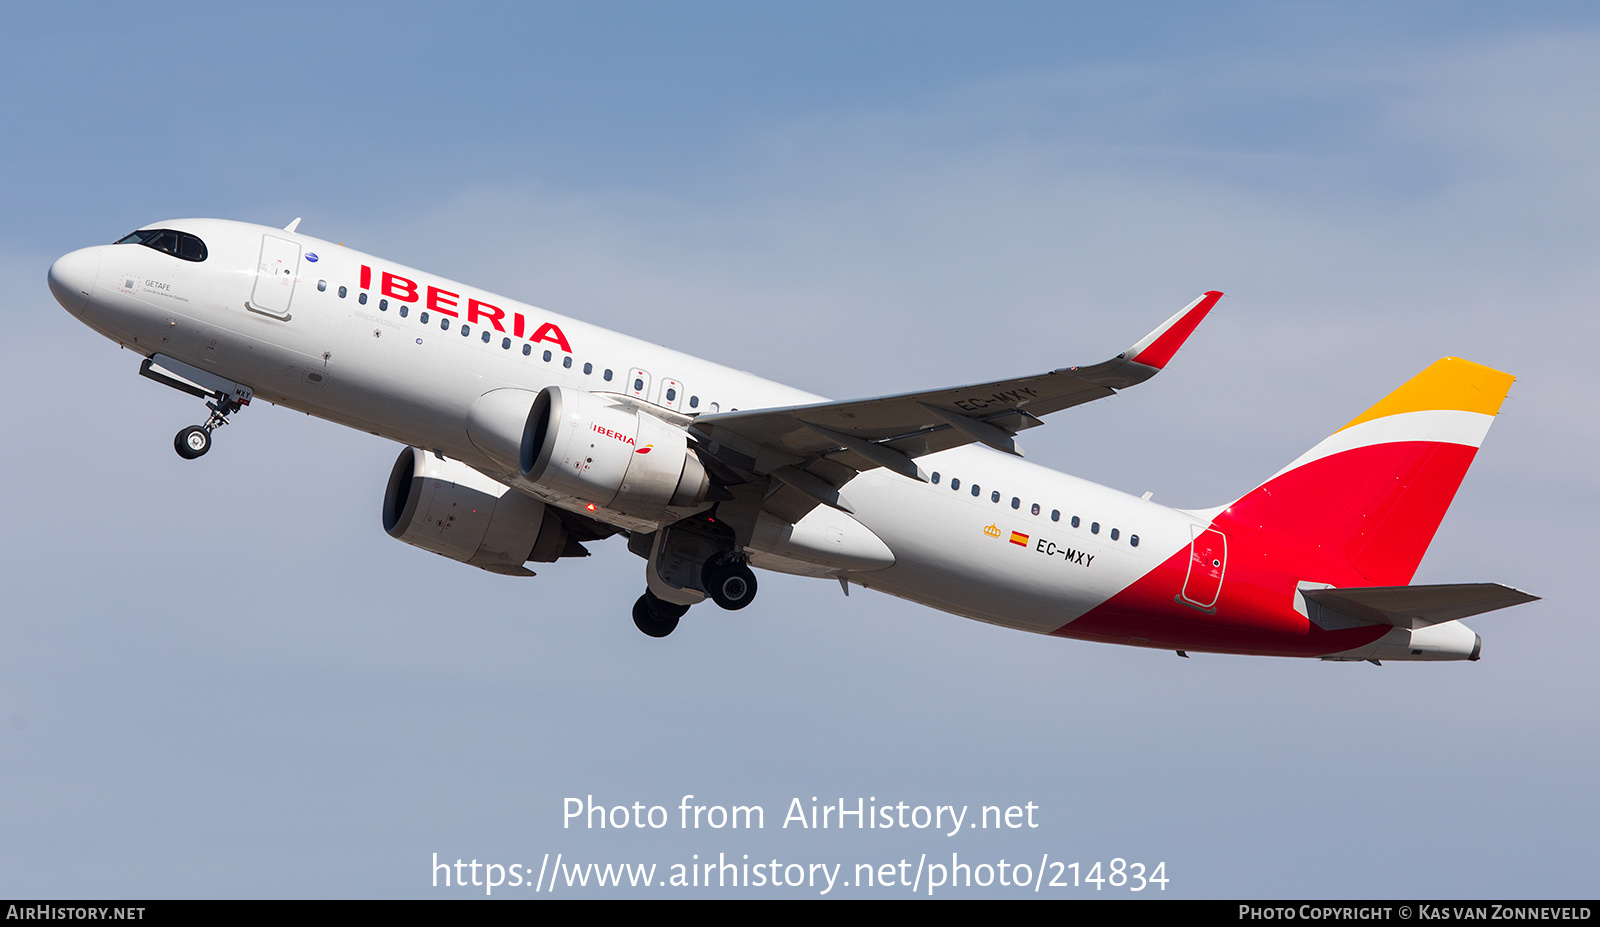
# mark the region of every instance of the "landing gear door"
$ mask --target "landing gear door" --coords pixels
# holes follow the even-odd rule
[[[1195,527],[1188,570],[1182,592],[1182,599],[1189,604],[1208,610],[1212,609],[1220,595],[1220,589],[1226,568],[1227,544],[1225,535],[1215,529]]]
[[[246,306],[252,310],[287,321],[301,256],[299,243],[270,235],[263,235],[257,276],[253,292]]]

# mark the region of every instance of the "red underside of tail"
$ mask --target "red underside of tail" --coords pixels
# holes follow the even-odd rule
[[[1054,633],[1059,636],[1165,649],[1276,655],[1314,656],[1358,648],[1384,635],[1388,627],[1372,626],[1326,632],[1295,610],[1296,583],[1308,581],[1347,587],[1408,584],[1475,455],[1475,447],[1437,442],[1395,442],[1350,449],[1299,467],[1263,484],[1218,516],[1210,527],[1226,537],[1226,556],[1218,590],[1184,596],[1191,571],[1191,548],[1186,546],[1112,598]]]

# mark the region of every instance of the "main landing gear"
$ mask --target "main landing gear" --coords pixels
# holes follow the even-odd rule
[[[728,554],[709,559],[702,570],[702,583],[707,593],[719,607],[729,610],[741,609],[752,603],[757,591],[757,582],[754,573],[744,562]]]
[[[632,611],[634,623],[642,632],[651,637],[660,638],[668,636],[677,627],[679,620],[688,610],[690,606],[671,603],[659,598],[647,590],[636,602]]]
[[[667,601],[662,595],[677,597],[680,593],[697,602],[703,594],[723,609],[736,610],[746,607],[754,600],[757,589],[756,577],[741,555],[724,550],[711,553],[696,569],[689,568],[699,557],[686,561],[675,559],[666,572],[678,582],[669,582],[656,573],[650,588],[636,601],[632,612],[635,625],[645,634],[658,638],[670,635],[691,605]],[[655,570],[661,564],[656,558],[649,568]],[[658,543],[654,545],[658,554],[662,545]],[[662,596],[655,591],[659,582]],[[702,547],[700,556],[708,552]]]
[[[141,362],[140,374],[159,383],[206,400],[210,415],[205,424],[188,426],[178,432],[174,440],[175,451],[184,459],[195,459],[207,453],[212,446],[212,431],[228,423],[228,417],[250,403],[253,393],[250,388],[208,371],[157,353]]]

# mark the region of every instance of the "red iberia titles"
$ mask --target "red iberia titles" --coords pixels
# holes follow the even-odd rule
[[[464,307],[460,294],[431,285],[425,285],[391,272],[383,271],[379,273],[379,291],[382,296],[405,303],[416,303],[430,311],[454,318],[461,318],[464,309],[466,323],[490,327],[494,330],[536,343],[545,342],[555,345],[568,355],[572,352],[568,339],[557,324],[549,322],[541,323],[529,336],[526,316],[519,312],[508,313],[501,308],[472,297],[466,298]],[[364,291],[372,288],[373,269],[366,265],[360,265],[360,286]]]

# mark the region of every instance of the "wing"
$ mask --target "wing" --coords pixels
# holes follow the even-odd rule
[[[852,512],[837,490],[862,470],[884,467],[913,479],[927,480],[915,458],[976,442],[1019,456],[1015,433],[1042,423],[1039,416],[1108,396],[1153,377],[1166,364],[1223,294],[1211,290],[1127,350],[1109,360],[1092,366],[1064,368],[1036,375],[967,386],[838,402],[703,415],[690,426],[726,483],[771,482],[762,507],[776,516],[795,522],[818,503]]]

